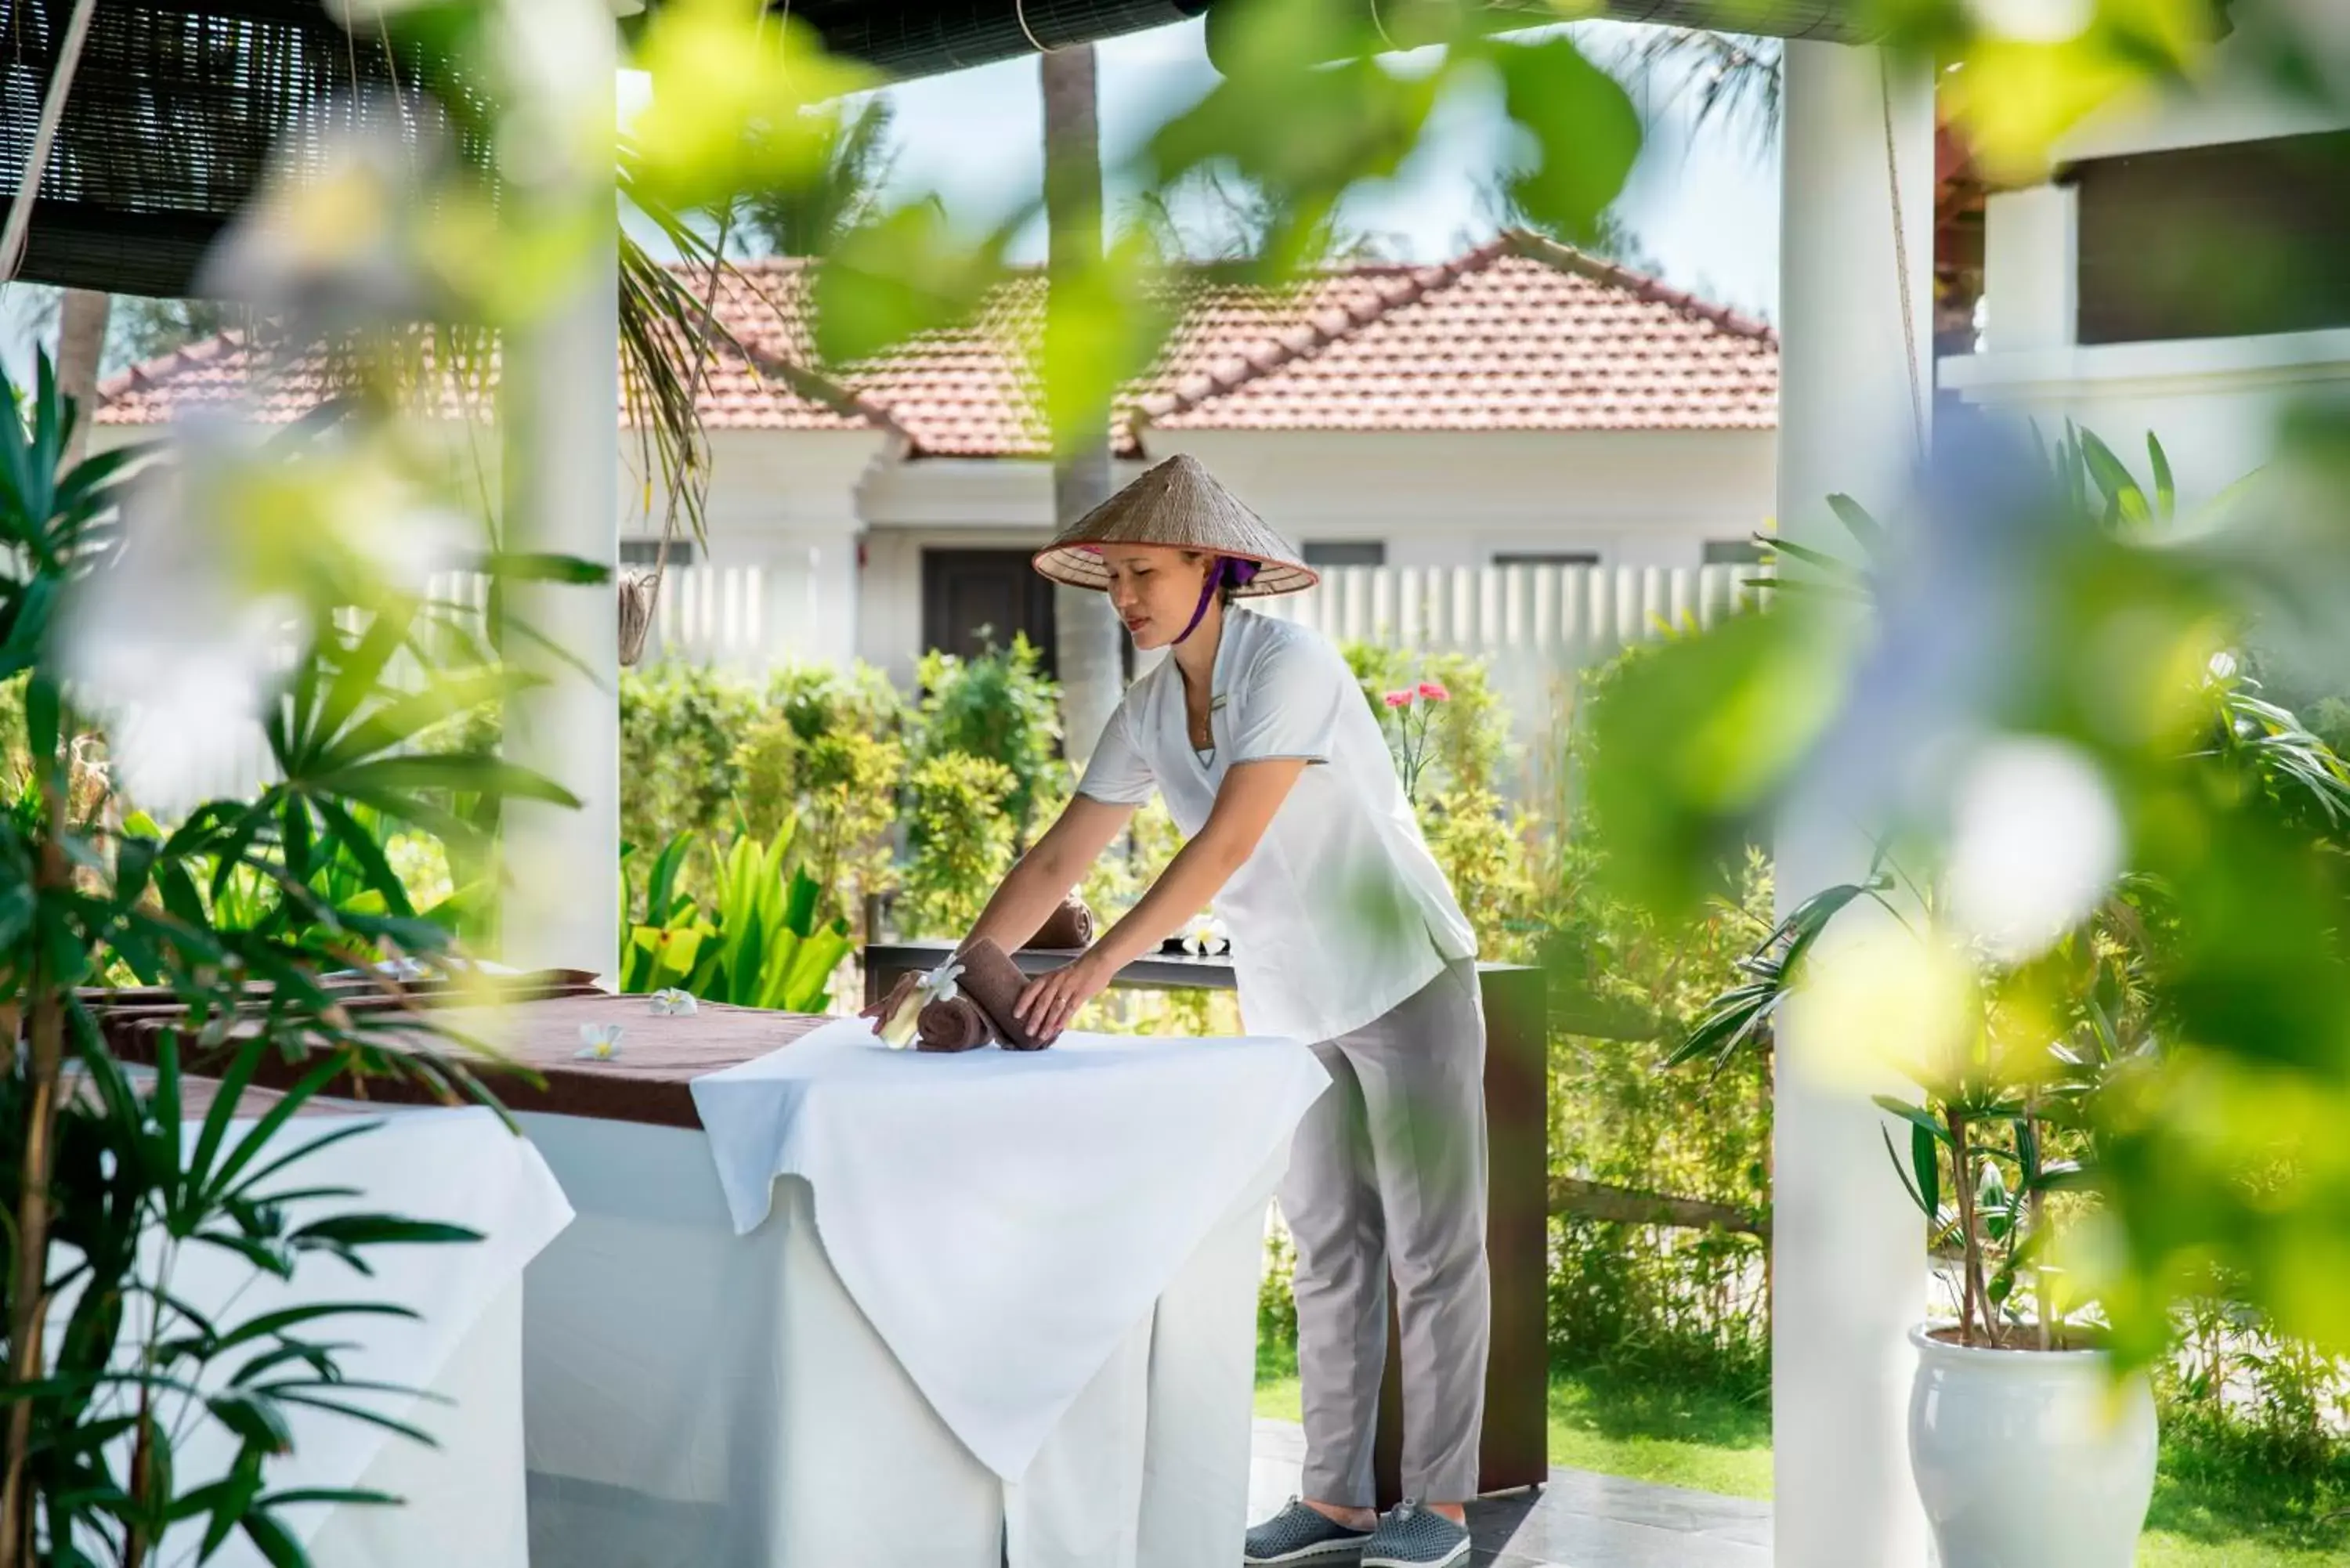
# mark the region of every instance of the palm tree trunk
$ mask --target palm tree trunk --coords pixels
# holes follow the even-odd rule
[[[78,413],[73,431],[63,455],[64,466],[69,468],[84,455],[96,415],[96,390],[110,316],[109,294],[70,288],[64,293],[60,306],[57,373],[60,393],[73,400]]]
[[[1096,106],[1096,61],[1092,46],[1059,49],[1039,57],[1043,103],[1045,202],[1049,229],[1048,288],[1069,272],[1097,261],[1103,247],[1102,186]],[[1056,666],[1062,687],[1066,751],[1081,766],[1107,725],[1122,691],[1122,631],[1105,593],[1064,587],[1055,589]],[[1076,521],[1111,494],[1110,410],[1106,406],[1087,413],[1083,432],[1055,431],[1055,517],[1057,527]],[[1047,333],[1056,329],[1048,313]]]

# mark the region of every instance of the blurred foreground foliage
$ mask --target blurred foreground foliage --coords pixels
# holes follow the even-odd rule
[[[2031,905],[2086,839],[2112,836],[2113,859],[2062,895],[2061,918],[2022,935],[1992,918],[1930,908],[1925,942],[1866,946],[1858,961],[1806,961],[1790,982],[1826,999],[1789,1039],[1797,1068],[1858,1087],[1889,1074],[1938,1083],[1945,1050],[1986,1063],[1987,1082],[2054,1093],[2057,1063],[2093,1034],[2107,1039],[2099,1082],[2079,1106],[2100,1158],[2071,1262],[2128,1366],[2155,1360],[2170,1342],[2174,1303],[2208,1293],[2220,1272],[2289,1335],[2340,1354],[2350,1343],[2350,1154],[2338,1131],[2350,1113],[2350,771],[2322,742],[2246,680],[2249,649],[2305,670],[2345,628],[2325,613],[2343,587],[2286,496],[2328,445],[2288,451],[2275,473],[2194,516],[2179,516],[2158,445],[2150,484],[2085,432],[2036,456],[2003,431],[1964,426],[1938,435],[1939,462],[1914,515],[1885,528],[1843,497],[1844,556],[1790,542],[1772,607],[1638,659],[1598,708],[1593,796],[1614,887],[1671,918],[1699,908],[1735,863],[1726,853],[1774,817],[1868,836],[1935,885],[1995,866],[1993,904]],[[1986,824],[1972,792],[2019,742],[2086,782],[2087,799],[2009,794]],[[2134,900],[2127,950],[2106,965],[2095,924],[2122,875]],[[1950,963],[1970,967],[1987,990],[1944,984]],[[1784,888],[1790,908],[1817,888]]]

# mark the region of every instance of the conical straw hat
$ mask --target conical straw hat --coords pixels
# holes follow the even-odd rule
[[[1303,563],[1295,548],[1212,477],[1194,457],[1179,454],[1153,467],[1063,532],[1033,559],[1036,570],[1054,581],[1078,587],[1107,589],[1110,576],[1099,555],[1100,545],[1115,544],[1170,546],[1253,561],[1261,570],[1234,591],[1236,597],[1275,596],[1315,587],[1319,576]]]

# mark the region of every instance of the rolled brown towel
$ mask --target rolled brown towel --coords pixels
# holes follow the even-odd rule
[[[1047,1044],[1030,1032],[1014,1014],[1014,1009],[1027,982],[1015,963],[993,940],[982,939],[971,943],[958,955],[963,967],[959,982],[963,994],[978,1003],[994,1026],[999,1042],[1008,1050],[1036,1050]]]
[[[988,1044],[993,1033],[988,1016],[976,1002],[962,995],[951,999],[929,1002],[920,1011],[918,1025],[918,1048],[924,1052],[960,1053]]]
[[[1095,917],[1081,898],[1073,893],[1051,914],[1027,944],[1030,949],[1049,950],[1079,950],[1091,945],[1096,930]]]

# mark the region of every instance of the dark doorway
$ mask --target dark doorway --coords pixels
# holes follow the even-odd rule
[[[1024,635],[1038,649],[1040,667],[1048,674],[1056,672],[1053,585],[1032,568],[1030,552],[1014,549],[926,549],[921,553],[924,646],[972,659],[993,646],[1010,647],[1015,634]]]

